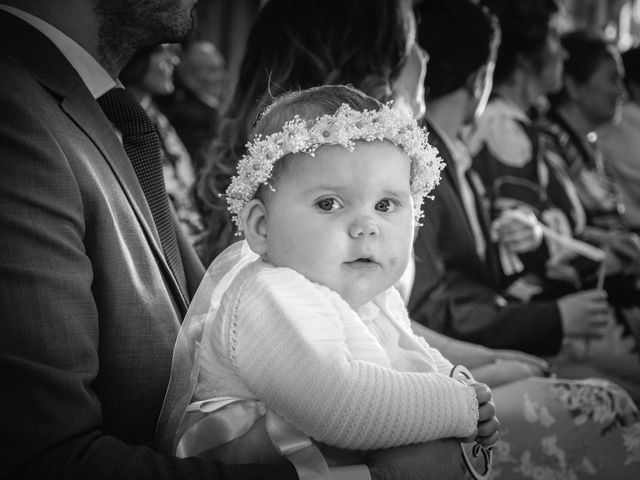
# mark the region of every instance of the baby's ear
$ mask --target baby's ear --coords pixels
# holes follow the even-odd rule
[[[243,233],[252,251],[260,255],[265,255],[267,252],[267,235],[266,220],[267,214],[266,207],[262,201],[258,199],[253,199],[245,206],[241,214],[241,219],[243,227]]]

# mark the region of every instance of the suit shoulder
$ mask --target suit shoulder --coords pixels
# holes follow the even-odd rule
[[[11,56],[4,51],[0,51],[0,84],[2,87],[0,90],[0,95],[11,95],[13,90],[7,90],[6,87],[11,87],[19,89],[31,88],[39,86],[39,84],[33,76],[16,58]]]

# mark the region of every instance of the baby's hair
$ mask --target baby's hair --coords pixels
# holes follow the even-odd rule
[[[340,85],[325,85],[301,91],[286,92],[280,95],[258,115],[250,134],[250,140],[255,139],[259,135],[265,137],[281,130],[286,122],[290,121],[296,116],[310,123],[324,115],[334,115],[343,103],[357,111],[377,111],[384,107],[382,103],[352,87]],[[269,200],[270,193],[290,169],[292,155],[290,154],[279,159],[274,164],[269,185],[261,185],[256,193],[256,197],[266,204]]]

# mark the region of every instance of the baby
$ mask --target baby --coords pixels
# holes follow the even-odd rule
[[[275,449],[299,467],[281,437],[302,439],[303,445],[312,446],[310,438],[324,445],[350,450],[380,449],[453,436],[489,446],[498,439],[498,425],[489,389],[485,385],[450,377],[453,365],[412,331],[403,301],[394,286],[407,267],[423,199],[439,180],[440,160],[413,119],[347,86],[325,86],[283,95],[260,116],[254,128],[253,139],[227,192],[231,214],[246,240],[231,247],[215,260],[193,303],[183,329],[187,344],[199,347],[191,355],[193,383],[187,390],[189,404],[173,443],[179,455],[188,456],[217,448],[220,457],[235,462],[272,461],[266,451]],[[231,424],[232,434],[218,437]]]

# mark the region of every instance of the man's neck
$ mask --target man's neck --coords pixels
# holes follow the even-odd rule
[[[516,70],[511,78],[500,84],[494,86],[494,92],[503,98],[508,100],[525,112],[536,103],[540,95],[543,94],[538,87],[537,81],[528,77],[523,71]]]
[[[563,104],[556,107],[556,110],[567,123],[580,135],[584,137],[588,134],[596,129],[596,126],[594,125],[585,117],[577,106],[570,104]]]
[[[462,89],[460,89],[437,99],[428,101],[427,112],[427,119],[434,124],[452,139],[455,139],[463,125],[464,117],[468,107],[469,97],[468,93]]]

